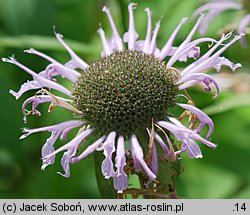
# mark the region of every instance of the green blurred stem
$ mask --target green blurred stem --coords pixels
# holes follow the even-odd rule
[[[118,1],[118,5],[119,5],[122,18],[123,32],[126,32],[127,26],[128,28],[126,21],[127,19],[126,14],[128,9],[127,2],[122,1]]]
[[[34,48],[42,50],[62,51],[66,52],[65,48],[54,38],[49,36],[31,35],[21,35],[19,36],[1,36],[0,39],[0,49],[5,48],[22,48],[20,49]],[[100,48],[97,46],[83,44],[79,42],[71,40],[65,40],[65,41],[76,53],[81,54],[86,54],[95,55],[100,52],[99,51]]]
[[[203,109],[204,112],[210,115],[213,115],[221,113],[237,108],[245,107],[249,107],[250,105],[250,95],[248,94],[244,94],[240,95],[235,95],[231,96],[228,98],[224,99],[218,103],[215,103]]]

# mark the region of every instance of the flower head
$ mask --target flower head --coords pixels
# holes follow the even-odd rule
[[[202,13],[206,13],[206,17],[205,18],[200,26],[199,30],[201,34],[205,34],[207,30],[209,23],[217,16],[224,12],[224,11],[231,10],[241,11],[244,15],[241,19],[240,23],[235,24],[235,27],[233,23],[228,31],[235,30],[237,30],[239,34],[245,34],[249,33],[248,27],[250,23],[250,5],[249,0],[240,0],[242,1],[236,0],[209,0],[211,1],[207,3],[197,9],[193,14],[194,19],[197,16]],[[247,44],[245,35],[243,36],[241,40],[242,44],[245,45]]]
[[[112,30],[112,38],[107,38],[104,31],[101,27],[98,31],[103,45],[102,57],[97,61],[89,65],[77,56],[64,41],[62,35],[55,33],[57,40],[65,47],[71,58],[67,63],[63,64],[36,50],[30,49],[24,52],[37,55],[49,61],[49,65],[42,71],[37,73],[20,63],[12,57],[3,59],[3,61],[16,65],[32,76],[32,80],[23,84],[18,92],[10,91],[18,100],[25,92],[36,89],[43,95],[37,94],[24,101],[22,108],[24,115],[24,120],[26,124],[28,114],[41,115],[37,108],[41,103],[52,102],[48,111],[52,111],[56,105],[72,111],[77,119],[41,128],[30,129],[25,128],[20,140],[31,134],[48,130],[51,134],[42,148],[42,170],[54,163],[56,154],[65,151],[60,162],[65,173],[59,173],[66,177],[70,177],[70,164],[78,162],[96,150],[102,151],[105,157],[101,166],[101,170],[104,177],[113,179],[115,189],[120,193],[128,187],[128,173],[124,168],[129,157],[133,160],[135,170],[144,172],[150,181],[155,181],[158,173],[156,144],[160,145],[164,152],[164,159],[169,160],[174,159],[186,150],[190,158],[201,158],[202,154],[196,140],[212,148],[217,146],[208,140],[214,129],[213,121],[203,112],[192,104],[185,104],[177,103],[177,99],[183,89],[186,89],[200,82],[205,85],[205,90],[210,92],[212,83],[216,89],[216,97],[219,93],[219,86],[212,76],[203,73],[208,69],[215,69],[219,72],[223,64],[234,70],[240,66],[221,56],[224,51],[239,39],[241,35],[233,37],[226,45],[225,41],[232,37],[231,33],[223,36],[219,41],[209,38],[192,39],[197,30],[202,24],[204,17],[200,17],[184,41],[179,46],[173,46],[176,36],[188,18],[183,18],[162,48],[158,47],[156,42],[158,33],[160,29],[160,21],[157,22],[153,31],[151,12],[148,8],[144,9],[148,18],[147,32],[144,40],[138,40],[133,12],[136,4],[132,3],[128,5],[129,19],[129,28],[122,38],[118,31],[108,8],[104,7],[102,12],[106,13]],[[180,120],[168,116],[168,107],[180,106],[189,116],[198,118],[201,122],[197,128],[193,123],[190,128],[185,127]],[[68,132],[77,127],[81,129],[73,139],[63,146],[55,150],[55,144],[58,138],[66,139]],[[151,148],[150,162],[146,157],[142,145],[146,143],[139,138],[144,131],[148,132],[148,143]],[[82,143],[92,134],[97,139],[91,144],[79,155],[78,150]],[[175,152],[166,131],[172,133],[181,144],[179,150]],[[173,65],[178,61],[187,61],[188,57],[194,60],[180,72]],[[57,82],[57,76],[61,76],[73,83],[73,88],[69,89]],[[213,45],[208,51],[200,55],[199,43],[212,43]],[[206,138],[200,137],[200,132],[207,124],[209,129]],[[49,89],[64,94],[66,98],[54,95]],[[31,102],[32,110],[27,112],[26,108]],[[125,147],[127,141],[129,148]],[[128,49],[124,48],[127,43]]]

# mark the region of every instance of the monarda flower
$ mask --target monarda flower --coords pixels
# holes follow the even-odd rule
[[[179,103],[178,99],[184,90],[198,83],[203,83],[206,91],[210,92],[212,83],[216,89],[215,97],[219,95],[219,86],[209,74],[203,72],[214,67],[219,72],[223,64],[234,70],[241,64],[235,64],[220,55],[242,36],[236,36],[229,40],[231,34],[223,35],[219,41],[209,38],[192,39],[204,19],[202,15],[182,43],[177,46],[173,46],[176,36],[188,18],[183,18],[162,48],[158,47],[156,41],[160,26],[160,20],[156,24],[153,31],[152,26],[151,12],[147,7],[145,11],[148,19],[147,31],[145,39],[138,40],[133,12],[136,4],[132,3],[128,5],[129,19],[129,28],[122,38],[118,32],[108,7],[104,7],[103,11],[107,16],[113,33],[111,38],[107,38],[104,31],[101,27],[98,31],[103,45],[102,57],[97,61],[89,65],[77,56],[64,41],[62,35],[55,33],[56,38],[68,52],[71,58],[67,63],[63,64],[34,49],[25,50],[26,53],[37,55],[47,60],[50,64],[43,71],[36,73],[20,63],[12,57],[3,59],[3,61],[16,65],[29,74],[33,79],[23,84],[18,92],[10,91],[18,100],[25,92],[38,89],[38,93],[24,101],[22,108],[24,115],[24,120],[26,124],[28,114],[41,115],[37,108],[42,103],[50,102],[49,112],[58,105],[74,112],[74,119],[45,127],[32,129],[24,128],[20,140],[36,132],[48,131],[52,134],[46,141],[42,148],[42,170],[54,163],[56,155],[62,152],[61,164],[64,172],[60,174],[66,177],[70,177],[70,164],[76,163],[95,151],[102,151],[105,157],[100,168],[105,179],[112,178],[116,191],[121,192],[128,188],[128,176],[125,167],[129,158],[133,161],[133,165],[136,170],[145,174],[149,181],[155,181],[158,174],[158,168],[156,144],[160,146],[165,154],[161,159],[170,160],[178,159],[181,153],[187,152],[190,158],[201,158],[202,154],[197,142],[198,141],[212,148],[217,146],[209,140],[214,128],[213,121],[190,101],[186,104]],[[200,121],[198,127],[193,124],[188,128],[178,119],[168,114],[168,108],[177,106]],[[55,149],[56,142],[59,138],[66,139],[69,132],[75,128],[80,128],[78,134],[66,144],[59,148]],[[189,58],[194,60],[180,72],[173,65],[178,61],[185,61]],[[72,87],[70,90],[56,81],[57,76],[61,76],[72,82]],[[79,154],[79,148],[87,141],[90,136],[97,137],[95,141],[86,147],[83,152]],[[199,43],[207,43],[212,44],[209,50],[200,56]],[[173,134],[180,144],[178,149],[174,148],[167,134]],[[207,124],[208,132],[205,137],[201,137],[200,133]],[[65,97],[55,96],[51,91],[63,93]],[[28,104],[32,105],[31,111],[25,110]],[[146,151],[148,147],[148,153],[150,159],[146,159]]]
[[[217,16],[226,11],[230,10],[234,10],[239,11],[240,21],[239,23],[235,18],[235,23],[233,23],[229,24],[226,28],[227,31],[236,30],[241,34],[247,34],[249,33],[249,29],[248,27],[250,23],[250,1],[248,0],[209,0],[211,1],[207,3],[198,8],[193,14],[193,17],[196,17],[202,13],[207,13],[205,18],[202,22],[199,28],[199,30],[201,34],[205,34],[207,30],[209,23]],[[241,40],[242,44],[245,45],[247,44],[245,35]]]

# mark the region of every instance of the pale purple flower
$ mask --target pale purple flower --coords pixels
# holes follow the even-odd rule
[[[250,16],[249,9],[245,8],[245,5],[249,5],[248,0],[238,1],[240,0],[211,0],[205,4],[198,8],[193,14],[193,18],[197,17],[198,16],[202,13],[206,13],[206,15],[199,28],[199,30],[201,34],[205,34],[210,23],[217,16],[226,11],[231,10],[240,11],[239,15],[242,16],[241,14],[244,14],[239,24],[237,25],[236,30],[237,30],[239,34],[246,34],[248,31],[248,27],[250,23]],[[241,41],[244,46],[247,44],[246,40],[246,36],[242,37]]]
[[[60,123],[56,125],[39,128],[34,129],[30,129],[24,128],[22,132],[26,132],[20,138],[20,139],[24,139],[25,138],[31,134],[39,132],[47,131],[51,132],[51,135],[46,141],[42,148],[42,159],[44,160],[42,168],[43,169],[47,166],[54,163],[55,158],[55,154],[51,154],[55,152],[54,147],[54,145],[56,141],[60,136],[62,140],[63,139],[66,139],[68,132],[72,129],[76,127],[79,127],[85,124],[83,121],[77,120],[72,120],[70,121],[66,121],[62,123]],[[48,157],[46,156],[51,155]],[[46,163],[45,161],[46,158]]]
[[[24,115],[24,122],[26,123],[28,114],[42,115],[37,109],[40,104],[50,102],[49,112],[55,106],[59,106],[79,114],[83,118],[76,120],[67,121],[58,124],[41,128],[29,129],[22,129],[25,133],[20,138],[21,140],[31,134],[44,131],[52,132],[42,148],[42,166],[43,170],[49,165],[54,163],[56,154],[65,151],[60,162],[65,173],[59,173],[66,177],[70,177],[70,164],[78,162],[95,151],[102,151],[105,157],[101,166],[101,170],[104,177],[113,179],[115,189],[120,193],[128,187],[128,175],[124,168],[129,156],[133,159],[135,170],[144,172],[148,177],[149,181],[153,181],[157,178],[158,170],[158,153],[156,149],[156,143],[163,149],[164,159],[171,159],[186,150],[190,158],[201,158],[202,154],[196,140],[212,148],[217,146],[208,140],[214,129],[213,121],[201,110],[191,105],[175,103],[179,106],[197,116],[200,122],[199,126],[193,130],[186,127],[179,121],[173,117],[156,119],[154,131],[147,123],[140,129],[148,132],[148,139],[153,137],[151,162],[145,162],[146,153],[142,148],[137,134],[132,130],[125,134],[119,132],[119,128],[110,129],[106,123],[96,127],[84,117],[90,109],[79,110],[74,107],[74,100],[78,99],[74,89],[69,89],[57,82],[57,76],[61,76],[74,84],[80,82],[83,77],[91,77],[92,73],[85,73],[91,66],[79,58],[74,52],[64,41],[62,35],[55,33],[57,40],[65,47],[71,58],[67,63],[63,64],[40,52],[33,49],[25,50],[26,53],[37,55],[49,61],[49,65],[42,71],[34,72],[11,57],[2,61],[14,64],[30,74],[33,79],[23,84],[18,92],[10,91],[18,100],[25,92],[36,89],[45,94],[32,96],[24,101],[22,108]],[[119,34],[109,9],[104,6],[103,11],[107,15],[112,31],[111,39],[106,37],[104,30],[100,27],[98,31],[103,45],[102,58],[116,60],[116,53],[139,53],[140,56],[154,58],[162,68],[161,61],[166,60],[166,72],[168,71],[174,86],[177,92],[192,86],[200,82],[205,84],[205,90],[211,92],[211,83],[216,87],[217,95],[219,94],[219,86],[212,76],[204,73],[207,69],[215,69],[219,72],[223,64],[234,70],[242,65],[236,64],[221,56],[226,49],[241,38],[241,34],[232,38],[232,34],[223,35],[219,42],[211,38],[201,38],[193,40],[194,35],[204,20],[204,16],[200,16],[197,22],[181,44],[174,46],[175,38],[188,18],[183,18],[162,48],[157,46],[157,36],[160,29],[160,20],[156,23],[154,31],[152,25],[152,15],[149,8],[145,9],[148,21],[145,39],[140,39],[135,27],[134,13],[135,3],[130,3],[128,7],[129,17],[129,29],[123,36]],[[66,139],[68,132],[77,127],[81,128],[78,133],[71,141],[55,150],[55,144],[59,137]],[[177,152],[173,152],[169,138],[159,134],[165,129],[175,136],[177,140],[181,142],[181,147]],[[101,135],[78,156],[78,150],[82,143],[91,135],[95,135],[94,131]],[[126,125],[126,110],[120,110],[119,115],[108,115],[112,118],[119,117],[119,123],[129,129],[136,119],[131,115],[131,125]],[[194,60],[180,72],[174,68],[174,64],[179,61],[187,61],[188,57]],[[104,109],[113,105],[117,107],[122,99],[117,97],[113,102],[108,94],[106,106],[100,108]],[[210,49],[201,55],[199,43],[213,44]],[[209,128],[206,138],[202,138],[199,134],[206,124]],[[104,75],[113,75],[112,71],[104,70],[102,74],[95,78],[102,80]],[[136,101],[129,101],[125,99],[125,104],[130,102],[133,109],[141,105]],[[99,99],[104,96],[109,86],[107,82],[107,87],[100,91]],[[123,92],[125,86],[121,86],[119,95],[130,96]],[[50,90],[56,93],[60,91],[65,97],[55,96]],[[32,105],[32,111],[25,110],[28,104]],[[149,95],[153,95],[157,98],[157,92],[152,94],[149,89]],[[129,147],[125,149],[125,141],[129,142]],[[108,129],[107,133],[101,131],[100,126],[104,129]],[[144,82],[150,86],[153,84],[145,80]],[[131,58],[131,66],[133,70],[132,62],[136,60]],[[125,49],[124,43],[128,45],[128,50]],[[140,84],[137,79],[135,87]],[[163,86],[170,90],[171,86]],[[80,74],[77,69],[84,71]],[[155,116],[153,112],[150,120]],[[93,66],[99,66],[98,62]],[[123,78],[130,78],[125,75]],[[175,93],[170,95],[175,97]]]
[[[105,158],[102,163],[102,174],[106,177],[104,178],[108,179],[116,174],[115,173],[113,166],[112,155],[115,151],[115,142],[116,132],[112,131],[114,132],[110,132],[107,138],[101,147],[102,151],[103,149],[103,153],[105,156]]]
[[[188,128],[181,124],[181,122],[174,118],[170,118],[168,119],[172,122],[161,121],[157,122],[157,124],[173,133],[177,140],[181,141],[182,143],[182,148],[181,150],[176,152],[176,154],[178,154],[182,152],[187,151],[191,159],[192,158],[202,158],[202,154],[199,147],[194,140],[197,140],[212,148],[216,148],[216,145],[198,135],[198,131],[196,130],[192,130]],[[203,113],[202,114],[205,120],[207,120],[207,116]],[[209,125],[209,126],[213,126],[211,121],[210,120]],[[202,124],[206,123],[203,121],[201,121],[201,125]]]
[[[113,177],[114,184],[114,188],[119,192],[121,192],[127,188],[128,182],[128,177],[126,173],[124,171],[124,166],[126,165],[125,146],[124,138],[123,136],[119,136],[117,142],[116,157],[115,159],[116,163],[115,165],[117,169]]]
[[[134,163],[138,164],[137,165],[137,169],[143,168],[145,172],[148,176],[150,180],[154,180],[156,177],[156,176],[152,171],[147,165],[144,159],[144,156],[143,151],[137,139],[136,135],[133,134],[130,138],[129,143],[130,141],[130,147],[132,155],[133,153],[133,157]]]

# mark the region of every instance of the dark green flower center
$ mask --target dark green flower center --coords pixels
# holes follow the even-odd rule
[[[111,131],[115,131],[119,134],[128,135],[139,132],[149,126],[151,127],[152,117],[156,120],[162,119],[166,116],[168,107],[175,105],[176,94],[178,90],[176,84],[178,77],[178,73],[174,68],[169,68],[157,58],[139,51],[124,50],[114,53],[109,56],[102,58],[91,65],[86,70],[82,72],[74,87],[74,102],[77,109],[84,113],[80,116],[82,120],[86,120],[100,132],[107,133]]]

